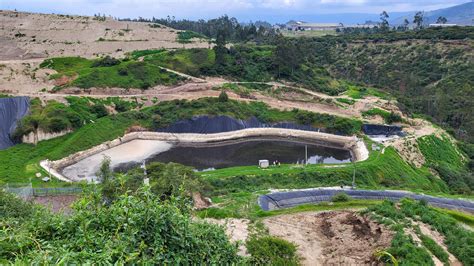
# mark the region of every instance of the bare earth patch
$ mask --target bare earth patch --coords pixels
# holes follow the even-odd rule
[[[298,245],[298,254],[301,256],[303,265],[373,265],[378,263],[375,259],[373,255],[375,251],[389,247],[393,236],[393,232],[378,224],[352,211],[336,211],[332,212],[321,212],[317,213],[313,212],[279,216],[266,219],[264,223],[268,227],[270,234],[290,241]]]
[[[56,213],[60,212],[63,213],[70,213],[71,211],[71,207],[72,203],[78,199],[80,197],[77,195],[58,195],[56,196],[46,196],[34,197],[33,202],[34,200],[34,203],[42,205],[48,208],[52,211]]]

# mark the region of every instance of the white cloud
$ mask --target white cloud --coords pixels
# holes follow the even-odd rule
[[[367,0],[321,0],[320,3],[325,4],[341,4],[354,5],[358,5],[363,4],[367,2]]]

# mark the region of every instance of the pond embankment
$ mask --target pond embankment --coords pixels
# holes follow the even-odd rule
[[[250,128],[240,130],[209,134],[183,133],[145,132],[135,132],[129,133],[119,138],[104,143],[87,150],[76,153],[62,159],[50,162],[42,161],[41,165],[44,169],[49,170],[57,178],[68,182],[80,180],[72,180],[64,175],[62,171],[69,166],[80,163],[87,163],[84,160],[93,156],[98,157],[109,156],[111,151],[121,154],[118,162],[124,162],[128,160],[138,162],[157,152],[162,152],[176,144],[183,143],[208,144],[234,140],[240,140],[248,138],[263,137],[274,137],[310,141],[315,144],[321,146],[349,150],[355,161],[361,161],[368,158],[368,151],[363,141],[355,137],[341,136],[318,132],[291,129],[271,128]],[[144,145],[138,145],[137,139]],[[127,144],[128,142],[128,146],[121,146]]]

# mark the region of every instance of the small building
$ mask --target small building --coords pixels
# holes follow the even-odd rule
[[[314,30],[317,31],[342,29],[345,26],[341,23],[310,23],[302,22],[298,21],[298,22],[293,21],[288,23],[287,22],[286,29],[290,31],[310,31]]]
[[[445,24],[437,23],[436,23],[429,24],[429,27],[448,27],[459,26],[456,24]]]
[[[259,160],[259,167],[262,168],[268,168],[269,166],[269,160]]]

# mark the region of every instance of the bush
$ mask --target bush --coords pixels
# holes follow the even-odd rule
[[[107,110],[103,104],[97,104],[91,107],[91,112],[94,113],[97,117],[98,118],[103,117],[108,115],[108,114]]]
[[[108,67],[120,64],[120,60],[114,58],[109,56],[107,56],[101,59],[96,60],[92,65],[94,67]]]
[[[345,193],[343,192],[341,192],[336,194],[331,198],[332,203],[333,202],[346,202],[351,200],[351,197]]]
[[[296,253],[296,247],[294,244],[282,239],[274,237],[268,236],[258,238],[252,238],[246,242],[246,247],[251,256],[250,260],[252,264],[261,265],[298,265],[299,260]]]
[[[226,102],[230,99],[229,98],[226,92],[223,90],[219,95],[218,99],[220,103],[221,102]]]
[[[0,250],[1,264],[13,264],[17,263],[31,265],[43,264],[45,265],[62,263],[79,265],[88,264],[130,264],[161,265],[174,264],[195,265],[199,264],[210,265],[237,265],[241,260],[237,254],[237,247],[229,242],[223,228],[215,225],[194,221],[191,216],[189,206],[183,204],[178,197],[169,201],[162,201],[146,188],[141,188],[139,192],[133,195],[123,194],[115,201],[108,205],[104,204],[96,192],[87,193],[84,198],[76,203],[74,212],[67,216],[56,216],[44,211],[39,211],[22,223],[10,222],[7,226],[0,227]],[[0,193],[0,203],[2,198]]]

